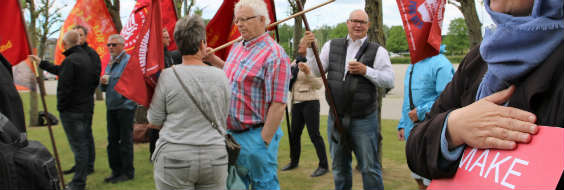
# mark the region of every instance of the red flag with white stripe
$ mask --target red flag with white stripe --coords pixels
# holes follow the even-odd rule
[[[438,54],[440,50],[441,40],[441,31],[446,0],[397,0],[397,4],[400,11],[409,48],[411,59],[411,63],[414,64],[421,60]]]

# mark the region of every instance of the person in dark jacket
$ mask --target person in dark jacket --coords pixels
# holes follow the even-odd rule
[[[116,183],[134,179],[133,152],[133,125],[135,110],[137,106],[135,102],[126,98],[120,94],[114,89],[128,63],[130,56],[124,50],[124,38],[118,34],[109,36],[107,46],[112,58],[105,69],[105,75],[101,80],[101,89],[106,92],[108,144],[107,148],[109,165],[112,171],[111,175],[103,180],[107,183]]]
[[[165,68],[167,68],[182,63],[182,59],[178,50],[172,51],[168,51],[168,48],[171,42],[170,36],[166,28],[164,28],[162,32],[162,39],[164,50],[164,60]],[[160,130],[151,128],[148,133],[149,135],[149,146],[150,154],[149,158],[153,157],[152,156],[156,146],[155,146],[158,139]],[[136,114],[143,114],[144,116],[144,120],[147,116],[147,108],[140,106],[139,105],[136,111]],[[148,121],[143,121],[144,124]]]
[[[3,56],[4,55],[0,54],[0,113],[4,114],[14,125],[18,129],[20,133],[26,132],[25,120],[23,108],[22,101],[14,85],[12,70],[11,65]]]
[[[563,0],[521,0],[506,4],[502,1],[486,0],[484,6],[498,27],[487,31],[481,44],[470,51],[460,65],[451,82],[445,89],[423,121],[414,127],[407,142],[406,153],[408,164],[411,170],[424,177],[433,179],[453,177],[457,170],[465,147],[500,149],[512,150],[520,143],[527,143],[535,137],[539,125],[560,127],[564,127],[564,74],[564,43]]]
[[[87,37],[88,31],[86,27],[81,25],[77,25],[72,28],[79,34],[79,46],[83,48],[87,53],[91,63],[95,64],[96,68],[95,72],[100,73],[101,69],[101,63],[100,58],[96,51],[90,47],[86,41]],[[94,173],[95,150],[95,146],[93,137],[92,132],[92,121],[90,121],[88,129],[89,131],[89,135],[88,139],[89,145],[89,149],[88,174]],[[76,167],[74,165],[71,169],[63,171],[64,174],[68,174],[72,173],[76,171]]]
[[[89,143],[90,130],[94,105],[94,100],[93,96],[99,81],[99,70],[94,63],[90,61],[87,51],[79,45],[80,36],[76,31],[72,30],[65,33],[63,39],[63,46],[66,50],[63,53],[66,57],[60,65],[55,65],[46,61],[41,61],[39,57],[32,55],[30,56],[33,61],[40,62],[39,67],[53,74],[58,75],[59,79],[57,89],[57,108],[60,113],[62,124],[75,157],[75,175],[69,185],[69,189],[84,189],[86,185],[86,177],[88,173],[88,161],[90,156]]]

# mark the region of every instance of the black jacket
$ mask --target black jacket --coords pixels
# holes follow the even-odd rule
[[[409,167],[414,172],[424,177],[432,179],[453,177],[457,170],[460,160],[450,163],[440,157],[440,140],[444,121],[450,111],[474,103],[478,87],[487,69],[487,65],[480,55],[478,46],[469,52],[460,65],[453,78],[436,101],[431,110],[426,116],[424,121],[417,124],[411,132],[406,147],[406,155]],[[515,84],[516,88],[509,101],[509,106],[533,113],[537,116],[536,124],[547,126],[564,127],[564,43],[561,43],[543,63],[532,71],[521,81]]]
[[[14,85],[11,65],[0,53],[0,112],[4,115],[17,127],[20,132],[26,132],[25,123],[25,119],[22,102],[18,92]]]
[[[91,61],[97,68],[96,72],[99,73],[101,72],[101,62],[100,57],[97,52],[93,49],[86,43],[84,43],[81,47],[86,50]]]
[[[165,46],[164,53],[164,63],[165,68],[167,68],[174,65],[180,64],[182,63],[182,59],[180,54],[178,50],[170,51],[169,52]]]
[[[86,113],[93,113],[94,101],[93,95],[99,82],[100,66],[92,63],[87,51],[83,48],[79,46],[75,46],[62,53],[66,56],[61,65],[58,66],[46,61],[41,61],[40,68],[59,76],[57,91],[57,109],[61,112]]]

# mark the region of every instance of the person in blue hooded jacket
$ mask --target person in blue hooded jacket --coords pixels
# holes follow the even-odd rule
[[[426,112],[429,112],[435,101],[449,82],[450,82],[454,74],[454,69],[450,61],[443,54],[445,51],[445,45],[442,45],[438,55],[424,59],[414,64],[410,64],[406,71],[404,83],[404,96],[402,110],[402,116],[398,125],[398,136],[400,141],[406,141],[411,130],[416,122],[424,120]],[[418,184],[420,189],[425,189],[430,184],[430,180],[424,178],[412,172],[412,176]]]

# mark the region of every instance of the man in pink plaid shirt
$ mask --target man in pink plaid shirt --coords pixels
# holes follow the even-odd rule
[[[242,0],[235,5],[235,17],[234,22],[237,26],[244,40],[233,45],[225,62],[215,55],[210,55],[205,59],[215,66],[223,68],[230,82],[232,92],[227,127],[235,139],[242,147],[237,164],[249,170],[247,175],[242,177],[248,188],[257,189],[280,189],[277,174],[277,157],[279,142],[283,134],[279,126],[283,117],[285,105],[287,100],[290,77],[289,59],[282,47],[273,40],[266,31],[266,27],[270,22],[266,5],[263,0]]]

